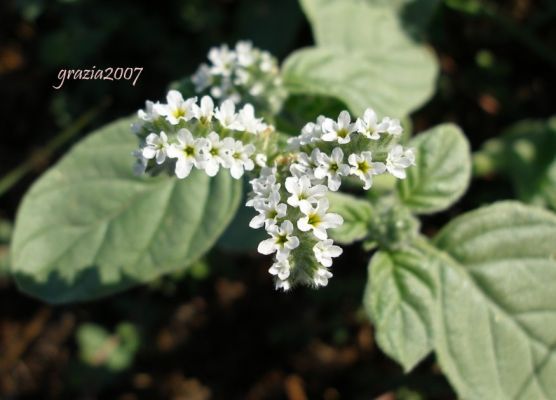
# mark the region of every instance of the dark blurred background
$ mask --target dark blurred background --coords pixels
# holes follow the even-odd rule
[[[148,99],[162,99],[169,83],[193,73],[211,46],[245,39],[283,59],[294,49],[313,43],[310,28],[296,0],[175,0],[163,2],[68,0],[7,0],[0,2],[0,260],[0,399],[291,399],[455,399],[432,356],[408,376],[374,345],[373,330],[360,306],[369,256],[357,247],[349,248],[333,268],[335,276],[327,287],[318,291],[302,288],[286,295],[274,291],[266,260],[254,254],[233,254],[217,248],[187,272],[91,304],[51,307],[19,293],[6,272],[9,234],[18,204],[29,185],[76,141],[103,123],[134,112]],[[555,112],[556,30],[556,2],[548,0],[514,0],[487,3],[489,12],[474,13],[460,6],[466,1],[441,2],[423,38],[437,55],[440,68],[436,96],[412,116],[415,132],[444,121],[454,121],[462,126],[475,149],[512,123],[525,118],[546,118]],[[469,195],[449,211],[424,220],[424,231],[431,234],[454,214],[488,201],[512,196],[508,183],[483,177],[474,181]],[[61,68],[141,67],[145,68],[135,87],[127,81],[66,81],[60,90],[53,89]]]

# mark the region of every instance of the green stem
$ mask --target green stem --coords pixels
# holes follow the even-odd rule
[[[110,104],[111,100],[106,97],[99,105],[91,109],[83,114],[69,126],[63,130],[41,149],[34,153],[26,160],[21,164],[9,172],[0,179],[0,197],[8,191],[22,178],[27,174],[43,163],[44,160],[49,158],[54,152],[66,143],[93,120],[98,114]]]

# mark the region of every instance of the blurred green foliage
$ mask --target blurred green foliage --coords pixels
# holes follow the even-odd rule
[[[140,343],[138,331],[134,325],[126,322],[121,322],[116,328],[114,333],[112,334],[100,326],[95,324],[83,324],[77,329],[76,336],[81,361],[91,367],[96,368],[105,368],[113,372],[119,372],[129,367],[138,348]]]
[[[498,173],[511,182],[517,197],[523,201],[556,210],[556,117],[545,120],[530,120],[522,121],[506,130],[503,134],[484,143],[481,150],[475,154],[475,166],[476,174],[483,176]]]
[[[321,398],[334,387],[346,398],[370,398],[393,389],[398,399],[455,398],[430,358],[407,377],[374,347],[372,334],[366,339],[359,303],[364,289],[365,272],[357,267],[368,261],[368,253],[349,247],[327,291],[295,293],[285,298],[272,293],[265,267],[255,259],[214,252],[205,261],[195,264],[187,274],[162,279],[162,284],[122,294],[96,305],[84,304],[61,310],[96,323],[79,327],[76,338],[85,360],[94,360],[94,349],[115,337],[127,338],[116,369],[107,369],[108,378],[86,394],[120,399],[131,392],[139,393],[139,398],[156,398],[170,386],[165,378],[176,372],[202,379],[216,394],[215,398],[245,398],[247,393],[278,393],[275,398],[285,397],[280,374],[302,375],[309,398]],[[143,99],[160,99],[167,83],[192,73],[211,45],[247,38],[283,59],[295,49],[312,44],[310,29],[295,0],[172,0],[163,4],[100,0],[11,0],[0,3],[0,92],[6,100],[0,109],[2,144],[0,148],[0,176],[30,157],[34,160],[32,174],[0,199],[0,217],[12,220],[22,195],[32,180],[68,148],[64,147],[46,158],[35,158],[35,150],[53,139],[59,130],[72,124],[83,113],[110,97],[112,105],[93,122],[91,129],[142,107]],[[487,1],[444,0],[422,15],[424,22],[412,25],[402,16],[421,2],[417,0],[375,1],[401,11],[402,25],[416,39],[428,45],[438,56],[440,67],[437,90],[432,100],[411,115],[416,132],[449,120],[462,126],[474,150],[488,151],[488,143],[518,121],[534,118],[538,121],[524,122],[496,141],[495,170],[476,176],[466,197],[452,209],[423,219],[423,231],[431,235],[453,216],[483,203],[516,196],[539,205],[550,205],[553,192],[553,121],[556,87],[554,68],[544,50],[556,50],[556,3],[552,1]],[[146,69],[136,87],[128,83],[68,81],[59,92],[51,88],[59,68],[141,65]],[[289,100],[278,123],[291,132],[323,110],[332,115],[345,105],[325,98],[317,110],[311,109],[314,102],[299,95]],[[23,320],[41,305],[23,297],[10,286],[0,288],[8,322]],[[157,374],[156,391],[142,392],[123,375],[112,372],[127,365],[131,371]],[[90,376],[76,367],[79,385],[66,389],[66,399],[84,393]],[[188,338],[164,353],[160,331]],[[148,330],[154,348],[137,347],[138,331]],[[48,381],[34,393],[56,397],[56,385]],[[119,320],[133,318],[137,328],[119,333]],[[188,321],[189,314],[201,313],[209,322],[204,326]],[[0,235],[0,265],[7,260],[1,256],[10,235]],[[359,359],[349,363],[349,356],[356,346]],[[268,389],[273,378],[279,382],[279,389]],[[0,225],[0,231],[9,232],[10,221]],[[69,345],[70,359],[81,358]],[[204,311],[201,298],[208,299],[209,311]],[[530,154],[545,154],[537,160],[531,162]],[[136,352],[140,356],[135,364],[129,364]],[[238,303],[223,301],[236,295]],[[314,368],[301,361],[313,359]],[[116,326],[116,333],[101,327]],[[368,341],[372,350],[361,350]],[[300,109],[312,117],[300,116]],[[9,376],[19,376],[18,368]],[[38,343],[49,339],[46,334]]]

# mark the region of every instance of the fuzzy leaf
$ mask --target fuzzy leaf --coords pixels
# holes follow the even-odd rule
[[[136,139],[130,132],[130,119],[123,119],[108,125],[86,138],[35,183],[25,196],[18,212],[12,246],[12,272],[18,284],[23,291],[52,303],[59,303],[95,299],[153,279],[161,275],[186,267],[205,253],[214,243],[235,214],[241,195],[241,183],[223,173],[212,179],[202,172],[194,171],[185,181],[169,177],[141,178],[133,177],[131,152],[136,146]]]
[[[377,342],[383,351],[402,365],[406,372],[412,370],[432,349],[432,324],[430,311],[433,305],[435,288],[433,274],[436,260],[428,254],[427,246],[423,244],[394,252],[380,251],[373,256],[369,265],[369,280],[366,287],[364,298],[365,308],[371,317],[376,329]]]
[[[463,215],[450,222],[439,234],[434,243],[443,251],[444,266],[438,269],[437,281],[438,289],[434,314],[434,327],[435,349],[443,370],[462,398],[471,399],[556,399],[556,290],[556,216],[550,212],[513,202],[502,202]]]
[[[311,23],[317,47],[302,49],[295,52],[286,59],[283,68],[285,84],[292,93],[326,95],[335,97],[346,103],[353,113],[362,113],[366,107],[374,107],[379,114],[401,118],[421,105],[433,94],[437,69],[436,63],[431,53],[422,46],[411,40],[404,32],[394,11],[384,7],[374,7],[366,2],[354,0],[333,1],[329,0],[305,0],[301,2]]]
[[[446,209],[460,198],[467,189],[470,180],[471,168],[470,148],[467,140],[459,128],[451,124],[443,124],[417,136],[408,144],[415,149],[416,159],[416,165],[407,169],[407,179],[399,180],[397,186],[399,196],[402,202],[414,212],[424,214],[432,213]]]
[[[364,239],[369,234],[368,226],[372,219],[373,209],[370,202],[359,199],[351,195],[335,192],[330,192],[327,196],[330,202],[330,212],[338,213],[343,217],[344,223],[338,228],[330,230],[330,236],[336,241],[342,244],[350,244],[356,241]]]

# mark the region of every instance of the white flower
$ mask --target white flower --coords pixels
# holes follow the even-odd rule
[[[255,118],[255,112],[254,108],[251,104],[247,104],[239,111],[238,120],[245,131],[252,133],[257,134],[263,131],[267,128],[267,125],[262,122],[262,118]]]
[[[310,158],[306,153],[302,152],[298,154],[296,162],[290,165],[290,171],[292,175],[298,178],[302,176],[307,176],[311,179],[314,179],[314,169],[318,166],[320,154],[320,149],[316,148],[312,152]]]
[[[230,155],[233,150],[234,144],[234,140],[228,137],[221,140],[219,136],[216,132],[211,132],[207,137],[209,145],[206,152],[206,160],[204,163],[204,169],[208,176],[212,177],[217,174],[221,166],[225,168],[230,168]]]
[[[254,62],[255,56],[252,45],[251,41],[238,41],[235,47],[235,52],[236,50],[238,64],[244,67],[248,67]]]
[[[313,281],[314,283],[317,287],[321,286],[325,286],[328,284],[328,280],[333,276],[333,274],[325,268],[318,268],[314,273],[313,277]]]
[[[152,102],[147,100],[145,110],[139,110],[137,114],[140,119],[144,121],[150,122],[158,118],[160,116],[159,115],[155,109],[155,103]]]
[[[256,165],[262,168],[267,166],[267,157],[265,154],[261,153],[257,153],[255,156],[255,161]]]
[[[381,128],[386,132],[390,134],[395,136],[399,136],[403,131],[403,130],[398,119],[392,119],[388,117],[384,117],[381,123]]]
[[[268,196],[271,192],[280,190],[280,184],[276,182],[276,168],[264,167],[266,168],[262,168],[259,178],[253,179],[250,182],[253,192],[260,196]]]
[[[266,51],[262,51],[261,54],[260,69],[264,72],[271,72],[275,67],[274,59],[270,53]]]
[[[212,85],[213,80],[211,72],[209,67],[205,64],[201,64],[191,79],[195,87],[195,92],[200,92],[204,90],[208,87]]]
[[[254,161],[249,157],[255,152],[255,148],[252,144],[248,144],[244,146],[243,142],[238,140],[239,141],[235,141],[233,148],[228,158],[230,165],[230,172],[233,178],[238,179],[242,177],[245,171],[253,170],[254,166]]]
[[[258,229],[264,225],[267,228],[276,223],[278,219],[286,216],[287,210],[287,206],[283,203],[279,203],[280,199],[280,195],[275,191],[269,200],[258,199],[254,201],[254,207],[260,214],[256,216],[250,221],[249,225],[251,228]]]
[[[227,45],[223,45],[218,48],[215,47],[210,49],[208,56],[209,59],[212,63],[210,70],[213,75],[218,75],[229,76],[231,72],[236,57],[235,53],[229,49]]]
[[[260,243],[258,247],[259,253],[266,255],[276,252],[276,257],[278,261],[285,260],[288,258],[290,251],[298,247],[299,245],[299,239],[295,236],[292,235],[294,227],[292,223],[288,220],[282,222],[280,226],[273,225],[268,228],[268,232],[271,236],[271,238],[265,240]]]
[[[167,152],[168,157],[173,158],[177,158],[175,169],[176,176],[181,179],[187,177],[190,173],[193,166],[200,169],[204,168],[204,163],[207,159],[207,153],[210,147],[208,140],[204,138],[199,138],[195,139],[187,129],[179,129],[177,136],[178,144],[172,144]]]
[[[188,121],[193,118],[192,105],[197,101],[197,97],[189,98],[184,100],[181,93],[175,90],[170,90],[167,95],[167,104],[162,104],[158,103],[153,106],[155,111],[159,114],[166,117],[168,122],[173,125],[177,125],[182,120]]]
[[[248,82],[251,76],[251,75],[247,70],[241,69],[237,69],[235,72],[234,84],[239,86],[243,85],[247,85]]]
[[[213,115],[214,107],[213,99],[209,96],[203,96],[200,102],[200,106],[196,104],[197,103],[192,104],[192,111],[195,118],[199,120],[203,123],[207,123],[211,121]]]
[[[299,207],[301,203],[316,203],[321,198],[325,196],[327,192],[326,186],[322,185],[318,185],[312,186],[310,178],[307,176],[301,176],[300,178],[292,177],[288,177],[285,182],[285,189],[292,195],[287,199],[287,203],[294,207]]]
[[[151,159],[155,158],[158,165],[162,164],[166,159],[167,155],[167,151],[169,147],[167,135],[161,130],[160,136],[154,133],[149,134],[145,139],[146,145],[142,150],[142,154],[145,159]]]
[[[350,137],[351,133],[355,131],[355,124],[352,124],[350,114],[345,110],[340,113],[337,121],[330,119],[326,119],[322,124],[322,129],[323,133],[321,137],[323,141],[338,141],[338,143],[343,144],[349,143],[351,139]]]
[[[326,177],[328,178],[328,186],[330,190],[337,191],[341,184],[341,177],[349,175],[350,168],[347,164],[343,164],[343,152],[338,146],[332,150],[331,157],[321,152],[318,156],[318,160],[319,166],[315,169],[314,174],[317,179],[322,179]]]
[[[210,93],[213,98],[220,98],[225,97],[235,103],[239,101],[237,94],[233,93],[234,88],[232,83],[229,77],[221,77],[219,85],[213,85],[210,89]]]
[[[415,156],[413,150],[411,149],[404,150],[401,145],[396,145],[389,151],[386,162],[386,167],[389,172],[396,177],[400,179],[406,179],[406,174],[405,169],[410,166],[415,164]]]
[[[313,248],[314,253],[317,260],[321,264],[326,267],[330,267],[332,264],[332,259],[341,255],[343,251],[341,247],[334,245],[332,239],[325,239],[327,240],[317,242]]]
[[[286,260],[282,260],[274,263],[269,270],[268,270],[271,275],[277,276],[280,280],[284,281],[285,280],[289,277],[290,273],[290,267],[291,269],[289,262]]]
[[[316,208],[308,203],[300,203],[300,210],[305,216],[301,218],[297,221],[297,225],[300,230],[304,232],[312,230],[314,235],[321,240],[327,239],[327,234],[326,230],[335,228],[339,226],[343,223],[343,219],[340,215],[333,213],[325,213],[328,209],[329,205],[328,199],[324,198],[318,200]]]
[[[261,82],[253,82],[251,87],[249,90],[249,94],[255,97],[256,97],[262,94],[265,88],[264,89],[264,84]]]
[[[358,132],[362,134],[369,139],[376,140],[380,139],[380,130],[377,121],[377,116],[374,110],[367,107],[362,118],[358,118],[355,124]]]
[[[217,108],[214,114],[216,118],[224,128],[235,130],[242,130],[243,126],[241,124],[238,120],[238,116],[235,112],[235,105],[233,101],[229,99],[227,99]]]
[[[278,194],[281,184],[276,182],[276,168],[263,167],[261,171],[259,178],[253,179],[250,182],[253,192],[256,196],[250,199],[246,202],[246,206],[250,207],[254,206],[254,202],[261,199],[269,201],[275,193]]]
[[[359,155],[355,154],[351,154],[348,158],[348,162],[352,165],[350,172],[354,175],[358,176],[364,183],[364,189],[367,190],[372,186],[372,176],[383,173],[386,169],[386,166],[381,162],[372,162],[372,155],[370,151],[364,151]]]
[[[275,284],[275,286],[276,290],[281,289],[285,292],[291,289],[291,283],[287,280],[277,280]]]

